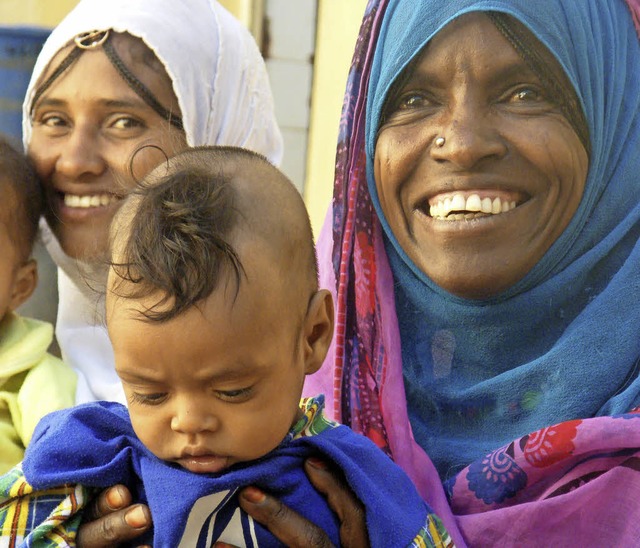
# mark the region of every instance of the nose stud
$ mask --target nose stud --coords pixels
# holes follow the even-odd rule
[[[445,138],[441,136],[438,136],[434,141],[434,145],[439,148],[441,148],[444,146],[445,142]]]

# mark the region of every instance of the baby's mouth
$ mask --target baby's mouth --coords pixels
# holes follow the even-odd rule
[[[456,221],[473,219],[498,215],[513,210],[524,201],[521,197],[513,193],[492,193],[485,190],[483,193],[473,192],[457,192],[441,194],[429,199],[424,208],[430,217],[436,220]]]

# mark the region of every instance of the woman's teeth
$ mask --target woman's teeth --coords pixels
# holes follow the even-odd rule
[[[430,216],[437,219],[456,220],[471,219],[481,216],[498,214],[508,212],[516,207],[516,201],[512,200],[505,200],[498,197],[493,198],[488,197],[482,198],[477,194],[472,194],[466,197],[462,194],[455,194],[438,201],[429,207]]]
[[[105,194],[88,195],[78,196],[80,195],[64,194],[64,203],[66,207],[85,208],[107,206],[118,201],[118,197],[112,194]]]

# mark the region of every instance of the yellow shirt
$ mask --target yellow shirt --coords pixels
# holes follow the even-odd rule
[[[9,313],[0,322],[0,474],[5,472],[22,460],[25,448],[30,440],[36,425],[43,416],[52,411],[72,406],[75,400],[76,382],[76,374],[60,360],[46,352],[53,338],[53,327],[47,323],[22,317],[14,313]]]

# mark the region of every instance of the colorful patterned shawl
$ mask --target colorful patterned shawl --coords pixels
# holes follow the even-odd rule
[[[610,19],[600,15],[610,9],[621,12],[622,0],[548,0],[544,8],[535,3],[516,0],[476,1],[455,0],[432,7],[432,0],[371,0],[366,9],[347,85],[337,152],[334,200],[317,245],[323,286],[334,288],[337,308],[335,344],[322,371],[308,379],[304,392],[325,392],[332,417],[369,436],[409,473],[424,498],[439,514],[458,545],[603,545],[634,545],[640,537],[640,507],[634,501],[640,489],[640,423],[636,414],[622,414],[638,404],[638,358],[640,354],[640,262],[639,227],[640,207],[638,177],[640,118],[637,106],[639,61],[633,48],[624,49],[628,35],[613,29],[615,48],[627,55],[615,59],[604,58],[600,42]],[[569,394],[581,411],[557,414],[555,422],[544,417],[536,427],[505,439],[492,452],[470,464],[443,487],[432,463],[413,437],[407,409],[401,358],[403,354],[395,305],[394,284],[399,274],[390,265],[384,238],[390,238],[377,214],[367,186],[367,146],[371,147],[378,122],[370,112],[380,108],[385,92],[377,94],[377,104],[368,94],[370,86],[389,86],[396,75],[381,75],[375,57],[386,10],[404,3],[419,21],[452,15],[466,9],[500,9],[518,16],[521,10],[551,20],[543,40],[556,53],[553,31],[561,32],[571,10],[586,11],[595,23],[584,33],[584,42],[594,45],[585,62],[563,61],[584,105],[591,133],[592,149],[590,176],[582,206],[561,242],[517,291],[532,293],[562,273],[587,289],[592,271],[598,271],[602,284],[583,309],[571,312],[580,322],[568,322],[570,335],[577,324],[586,335],[556,353],[557,358],[578,365],[576,377],[585,377],[592,389]],[[590,378],[589,368],[595,365],[599,370],[622,376],[616,390],[603,394],[601,382]],[[626,14],[640,32],[640,1],[627,0]],[[399,45],[387,56],[404,66]],[[601,79],[610,87],[592,90],[587,83]],[[603,260],[607,275],[593,265]],[[414,30],[407,21],[403,39]],[[553,418],[554,406],[548,405],[544,411]],[[509,431],[507,422],[493,426]],[[595,204],[606,205],[597,212]]]

